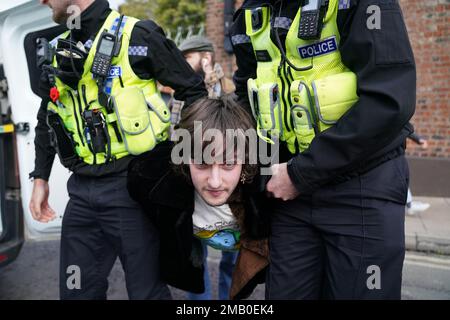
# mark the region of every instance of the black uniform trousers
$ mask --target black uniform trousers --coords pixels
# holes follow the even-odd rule
[[[68,190],[70,199],[66,208],[62,223],[60,263],[60,299],[105,299],[108,286],[107,278],[118,256],[120,260],[125,274],[127,292],[130,299],[170,299],[170,293],[166,285],[160,278],[158,257],[159,253],[159,236],[156,229],[137,203],[129,197],[126,185],[126,172],[102,177],[90,177],[74,174],[70,178],[68,182]]]
[[[404,220],[409,174],[408,166],[404,155],[385,162],[367,172],[342,183],[321,188],[308,197],[300,196],[294,200],[284,202],[277,199],[272,221],[272,234],[270,240],[270,254],[271,262],[266,280],[266,299],[401,299],[402,270],[405,252],[404,243]]]

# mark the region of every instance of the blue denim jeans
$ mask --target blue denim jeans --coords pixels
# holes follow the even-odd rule
[[[237,252],[232,252],[222,251],[222,255],[219,267],[219,287],[218,298],[221,300],[228,300],[231,283],[232,275],[234,267],[237,257]],[[188,293],[188,300],[212,300],[211,283],[208,271],[207,256],[208,252],[207,246],[203,241],[202,243],[204,263],[204,274],[205,292],[201,294]]]

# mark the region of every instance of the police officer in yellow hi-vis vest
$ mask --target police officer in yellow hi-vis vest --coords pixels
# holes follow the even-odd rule
[[[50,41],[40,37],[37,43],[37,61],[42,70],[42,102],[38,115],[35,142],[36,151],[35,170],[29,175],[35,180],[30,206],[33,217],[38,221],[47,222],[55,218],[55,213],[48,202],[49,189],[48,180],[56,150],[62,164],[73,172],[68,182],[69,201],[64,214],[62,225],[60,263],[60,298],[65,299],[105,299],[108,286],[107,278],[115,261],[118,256],[124,269],[129,299],[170,299],[170,291],[161,279],[158,267],[159,234],[138,204],[129,197],[126,186],[127,166],[132,158],[154,148],[158,143],[167,139],[170,122],[170,113],[156,88],[156,80],[175,89],[175,97],[188,105],[207,94],[201,77],[194,73],[174,44],[166,38],[161,28],[152,21],[140,21],[111,10],[107,0],[40,0],[52,9],[55,22],[70,29]],[[69,16],[73,11],[74,5],[82,13],[75,17]],[[76,270],[79,281],[69,281]]]
[[[270,248],[270,265],[266,280],[266,299],[400,299],[404,246],[404,212],[409,176],[408,168],[404,155],[405,139],[414,130],[408,122],[414,113],[416,82],[415,64],[398,0],[303,0],[293,1],[247,0],[235,14],[231,35],[238,68],[234,75],[237,96],[247,103],[256,120],[259,136],[270,144],[280,139],[280,163],[272,165],[272,175],[266,186],[267,193],[273,197]]]

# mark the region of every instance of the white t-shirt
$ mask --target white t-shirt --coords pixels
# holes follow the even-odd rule
[[[218,250],[231,251],[239,249],[239,242],[240,234],[237,222],[228,204],[226,204],[219,206],[211,206],[205,202],[203,198],[195,191],[195,204],[193,216],[193,232],[195,236],[203,241],[208,245]]]

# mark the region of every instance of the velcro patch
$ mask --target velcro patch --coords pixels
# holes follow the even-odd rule
[[[266,50],[255,50],[256,60],[259,62],[268,62],[272,61],[272,60],[268,51]]]
[[[300,46],[298,47],[298,51],[300,55],[303,59],[326,54],[330,53],[337,50],[337,45],[336,38],[337,37],[333,36],[324,40],[310,45],[304,46]]]

